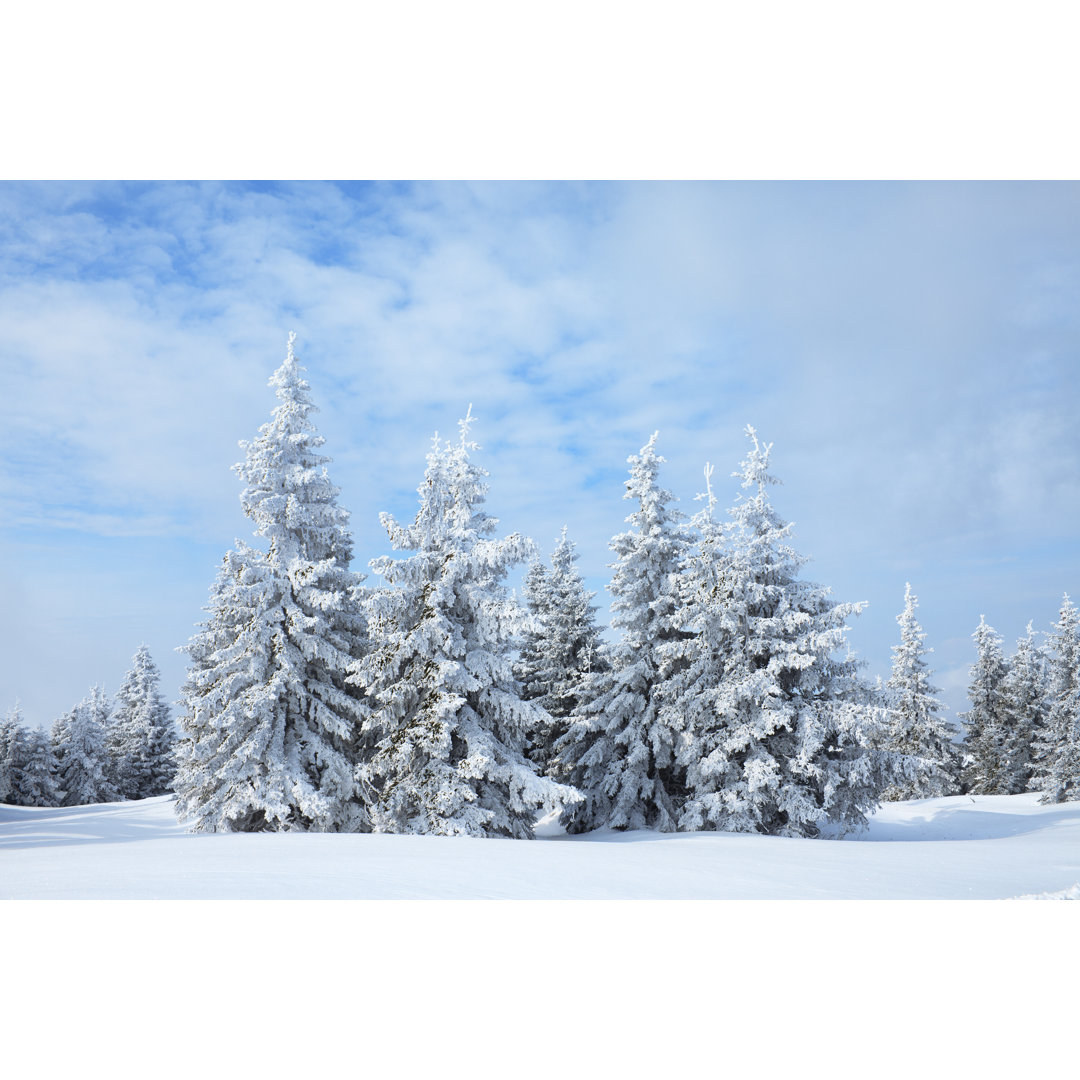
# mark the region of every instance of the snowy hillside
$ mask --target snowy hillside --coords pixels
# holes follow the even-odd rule
[[[811,840],[728,834],[597,833],[570,838],[545,825],[538,841],[357,834],[189,834],[175,821],[171,797],[61,809],[0,806],[0,894],[3,898],[192,899],[450,898],[607,899],[969,899],[1080,895],[1080,803],[1040,806],[1036,793],[1011,796],[955,797],[887,804],[873,817],[869,831],[859,839]]]

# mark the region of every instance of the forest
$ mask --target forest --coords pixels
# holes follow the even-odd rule
[[[943,716],[911,585],[907,585],[889,679],[871,684],[847,646],[848,621],[863,605],[832,600],[829,589],[800,578],[805,559],[789,545],[790,527],[771,506],[770,447],[749,426],[733,506],[721,515],[708,463],[698,512],[688,519],[662,485],[657,433],[629,461],[627,530],[612,538],[611,642],[606,641],[566,530],[546,562],[525,535],[498,536],[497,519],[486,513],[487,473],[477,462],[471,407],[455,440],[433,439],[412,522],[380,515],[395,554],[371,560],[372,580],[355,569],[348,513],[339,503],[312,414],[317,411],[290,336],[286,359],[270,379],[280,402],[234,469],[244,486],[239,499],[261,546],[239,543],[223,556],[201,624],[185,649],[189,663],[174,723],[149,649],[141,645],[112,703],[99,685],[47,731],[26,723],[17,704],[0,724],[0,801],[23,806],[77,806],[175,793],[176,815],[194,832],[377,832],[531,839],[539,816],[555,814],[569,834],[596,830],[718,831],[796,837],[858,833],[881,801],[1042,791],[1044,803],[1080,800],[1080,646],[1077,611],[1067,595],[1049,634],[1029,628],[1007,657],[1000,636],[982,619],[973,634],[976,655],[959,732]],[[520,601],[505,583],[511,570],[528,566]]]

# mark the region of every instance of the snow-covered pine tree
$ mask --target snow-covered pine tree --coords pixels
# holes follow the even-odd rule
[[[971,669],[968,696],[971,708],[957,717],[965,724],[964,761],[961,777],[963,793],[990,795],[1013,793],[1012,775],[1015,767],[1016,740],[1004,685],[1010,670],[1003,654],[1001,636],[980,615],[980,622],[972,636],[976,646],[977,658]]]
[[[1080,800],[1080,620],[1075,606],[1066,593],[1050,638],[1051,656],[1049,667],[1049,705],[1045,734],[1040,746],[1038,786],[1045,792],[1042,800],[1045,804]]]
[[[18,730],[13,756],[13,786],[10,798],[11,804],[25,806],[54,807],[65,805],[63,790],[59,787],[57,761],[46,732],[37,726]]]
[[[610,670],[590,675],[568,731],[556,744],[555,771],[579,789],[585,798],[561,815],[570,833],[602,828],[674,830],[677,826],[683,792],[683,773],[674,755],[678,733],[671,713],[661,713],[661,687],[670,674],[663,649],[683,633],[676,627],[677,575],[687,541],[679,525],[684,516],[673,507],[674,495],[659,486],[658,473],[664,459],[656,453],[657,432],[638,453],[627,458],[631,467],[624,497],[638,504],[627,520],[632,528],[612,538],[610,546],[617,556],[610,585],[612,626],[623,634],[618,645],[609,650]]]
[[[595,621],[594,593],[587,590],[575,564],[577,557],[574,543],[567,538],[566,526],[552,555],[550,571],[539,560],[533,563],[525,579],[524,596],[533,621],[522,634],[522,646],[515,673],[522,686],[522,696],[539,704],[551,719],[529,733],[527,756],[545,773],[550,775],[555,743],[567,732],[570,717],[581,703],[585,681],[591,673],[605,671],[607,665],[602,653],[602,631]]]
[[[575,792],[539,775],[524,756],[526,731],[548,722],[538,705],[522,700],[511,662],[525,614],[502,584],[508,570],[534,553],[532,542],[517,534],[495,540],[497,520],[481,510],[487,492],[486,473],[470,459],[471,407],[457,443],[433,441],[420,494],[420,507],[413,523],[404,527],[388,514],[380,515],[395,550],[415,553],[401,559],[387,556],[372,560],[371,567],[393,587],[373,594],[369,611],[374,649],[355,666],[354,677],[375,703],[371,722],[379,740],[374,753],[357,772],[373,804],[375,829],[386,832],[531,838],[538,809],[552,810],[577,797]]]
[[[57,781],[64,794],[62,806],[77,806],[116,801],[120,796],[111,778],[115,771],[108,747],[109,703],[103,687],[95,685],[87,696],[66,715],[54,723],[50,737],[59,763]]]
[[[857,679],[858,662],[848,653],[842,660],[834,655],[845,645],[846,619],[864,605],[832,601],[828,589],[798,579],[799,570],[806,561],[785,542],[792,528],[777,516],[767,497],[767,487],[778,482],[768,472],[771,444],[762,445],[750,426],[745,429],[754,446],[735,474],[749,492],[732,507],[727,551],[720,551],[719,527],[699,520],[705,539],[696,588],[696,611],[684,625],[703,636],[698,646],[700,677],[687,688],[689,704],[680,755],[688,764],[688,796],[679,827],[794,836],[817,836],[827,824],[843,832],[861,829],[896,767],[895,757],[876,748],[881,717],[870,690]]]
[[[227,555],[211,596],[209,618],[188,647],[192,664],[182,694],[180,766],[176,778],[177,812],[196,831],[250,831],[273,830],[355,831],[370,827],[352,775],[367,711],[360,695],[346,684],[349,665],[363,653],[366,643],[361,576],[348,569],[353,551],[347,512],[337,505],[338,490],[330,481],[311,414],[316,411],[293,350],[295,335],[290,334],[286,359],[270,379],[280,402],[254,441],[242,444],[247,460],[233,467],[246,484],[240,502],[269,548],[265,554],[242,544]]]
[[[1045,658],[1035,639],[1033,625],[1029,621],[1025,636],[1018,639],[1015,652],[1009,663],[1009,672],[1003,685],[1006,710],[1009,717],[1007,755],[1009,762],[1006,793],[1013,794],[1031,790],[1034,771],[1034,747],[1043,736],[1046,724],[1045,675]]]
[[[901,630],[901,644],[892,647],[893,654],[892,670],[886,686],[888,709],[884,742],[886,748],[908,759],[908,773],[886,788],[881,798],[891,801],[942,796],[958,792],[960,760],[949,725],[941,715],[942,707],[936,695],[940,691],[930,683],[933,673],[924,659],[934,649],[924,646],[926,635],[915,616],[919,600],[912,592],[910,583],[905,583],[904,610],[896,618]]]
[[[173,756],[174,733],[168,705],[159,690],[160,674],[145,644],[139,646],[132,659],[132,667],[126,674],[117,693],[108,742],[115,768],[115,783],[123,799],[141,799],[165,794],[170,791],[175,768]]]

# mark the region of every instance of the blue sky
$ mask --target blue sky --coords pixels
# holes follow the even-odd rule
[[[980,613],[1012,644],[1029,620],[1048,630],[1064,592],[1079,593],[1080,443],[1076,422],[1080,395],[1080,185],[1064,183],[79,184],[0,183],[0,399],[6,404],[0,484],[0,711],[19,698],[30,721],[49,723],[99,681],[114,692],[139,642],[147,642],[175,700],[185,661],[173,650],[192,634],[222,552],[250,532],[230,467],[275,404],[267,382],[295,328],[343,504],[352,514],[359,569],[387,548],[377,513],[411,517],[432,432],[451,434],[471,401],[492,485],[489,511],[549,552],[564,522],[580,548],[580,564],[607,617],[608,543],[630,509],[621,499],[627,459],[659,428],[667,483],[691,514],[706,459],[722,506],[731,505],[748,422],[773,444],[776,509],[795,524],[795,547],[812,558],[805,575],[832,587],[837,599],[870,601],[848,637],[873,674],[887,675],[906,580],[913,584],[944,699],[960,709]]]

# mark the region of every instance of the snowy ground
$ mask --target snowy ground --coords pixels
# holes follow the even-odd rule
[[[606,833],[582,837],[547,835],[535,842],[377,835],[189,835],[174,819],[170,797],[61,810],[0,806],[0,897],[21,899],[72,898],[119,899],[377,899],[433,898],[620,899],[887,899],[1080,898],[1080,803],[1043,807],[1034,794],[1005,797],[954,797],[885,805],[873,819],[869,831],[858,839],[806,840],[719,834]]]

